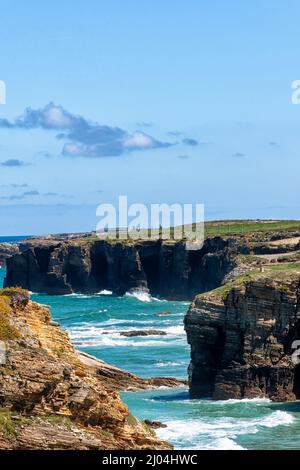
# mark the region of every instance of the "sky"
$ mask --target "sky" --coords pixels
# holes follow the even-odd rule
[[[97,224],[96,209],[100,203],[117,204],[119,195],[127,195],[129,203],[204,203],[206,220],[233,218],[300,218],[298,191],[300,167],[300,106],[292,103],[292,82],[300,78],[299,55],[299,29],[300,3],[295,0],[255,0],[244,2],[237,0],[187,0],[144,1],[54,0],[48,2],[12,0],[1,4],[0,54],[0,79],[6,83],[6,105],[0,105],[0,194],[1,236],[94,230]]]

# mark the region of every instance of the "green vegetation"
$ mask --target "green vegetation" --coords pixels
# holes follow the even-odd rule
[[[24,307],[27,305],[30,299],[30,296],[28,291],[17,287],[10,287],[12,288],[8,288],[0,289],[0,297],[5,297],[10,299],[11,305],[16,305]]]
[[[252,265],[255,264],[262,264],[262,259],[261,257],[257,255],[247,254],[244,255],[239,253],[238,258],[241,263]]]
[[[198,296],[200,299],[204,299],[208,297],[214,300],[221,300],[225,301],[229,293],[233,288],[237,288],[243,286],[247,282],[257,279],[259,274],[262,274],[259,269],[253,269],[247,273],[236,278],[230,281],[224,285],[211,291],[201,294]]]
[[[300,220],[221,220],[205,222],[204,227],[204,234],[206,238],[218,236],[227,237],[255,234],[265,234],[274,232],[283,232],[300,231]],[[43,244],[51,244],[55,239],[59,242],[66,242],[70,243],[74,246],[85,246],[92,242],[99,240],[105,240],[111,243],[131,244],[136,240],[127,239],[127,229],[117,228],[116,238],[110,238],[109,231],[104,232],[99,239],[95,232],[82,236],[74,234],[74,237],[71,237],[66,234],[51,235],[51,238],[44,238],[30,239],[30,243]],[[162,239],[171,241],[174,237],[175,227],[165,228],[160,225],[158,228],[145,229],[141,228],[139,235],[141,240],[149,239],[150,234],[152,239]],[[182,240],[191,239],[197,224],[194,223],[182,226]]]
[[[141,421],[141,424],[147,433],[148,432],[152,437],[156,437],[156,433],[155,432],[145,421]]]
[[[259,232],[266,232],[287,231],[300,230],[300,221],[293,220],[291,221],[272,221],[260,220],[256,221],[250,220],[243,220],[239,221],[235,220],[236,221],[214,221],[205,223],[205,237],[218,236],[216,235],[223,236],[241,235]]]
[[[263,273],[259,268],[253,268],[246,274],[239,276],[220,287],[208,292],[199,295],[198,299],[208,299],[225,301],[228,295],[232,289],[241,287],[248,282],[260,279],[268,279],[277,281],[279,290],[286,292],[289,290],[291,281],[292,281],[300,275],[300,263],[280,263],[278,264],[272,264],[264,266],[264,269]]]
[[[300,231],[300,221],[295,220],[289,221],[257,220],[230,220],[226,221],[217,221],[205,222],[204,227],[204,234],[206,238],[218,236],[227,237],[238,235],[245,235],[253,233],[269,233],[281,231]],[[162,238],[172,240],[174,239],[174,227],[166,228],[161,226],[157,229],[151,229],[151,234],[153,238],[160,239]],[[183,239],[192,238],[192,235],[196,228],[195,223],[182,227]],[[149,233],[147,230],[141,229],[140,234],[140,239],[147,239]]]
[[[0,296],[0,314],[4,315],[2,316],[7,316],[11,315],[12,311],[11,305],[10,302],[11,302],[9,297],[5,296]]]
[[[0,316],[0,340],[3,341],[13,340],[18,338],[20,336],[19,333],[9,322],[1,313]]]
[[[12,313],[11,304],[11,299],[7,296],[1,295],[0,298],[0,341],[6,341],[15,339],[19,337],[19,333],[10,323],[9,318]]]
[[[298,262],[296,263],[285,263],[271,264],[265,267],[265,271],[273,273],[282,272],[282,273],[294,271],[292,272],[299,272],[300,275],[300,263]]]
[[[16,328],[11,324],[10,317],[13,312],[13,307],[17,307],[17,306],[22,308],[26,306],[29,300],[29,293],[25,290],[18,288],[6,288],[4,289],[0,289],[0,340],[5,341],[17,339],[20,335]]]
[[[0,432],[5,435],[8,436],[12,436],[16,435],[16,423],[13,419],[13,413],[9,410],[5,408],[0,408]]]
[[[0,408],[0,435],[1,433],[8,437],[13,437],[17,435],[18,430],[19,426],[30,425],[40,422],[46,422],[54,426],[62,426],[68,429],[71,429],[73,425],[72,421],[67,417],[56,415],[34,416],[26,416],[6,408]]]
[[[64,416],[56,415],[52,414],[54,415],[39,416],[38,418],[33,418],[33,419],[45,421],[54,426],[62,426],[68,429],[71,429],[73,425],[73,424],[70,418]]]
[[[130,412],[126,420],[129,425],[134,426],[138,423],[138,421]]]
[[[104,436],[103,437],[110,439],[112,439],[114,437],[112,433],[106,430],[101,428],[100,430],[99,428],[100,433]]]

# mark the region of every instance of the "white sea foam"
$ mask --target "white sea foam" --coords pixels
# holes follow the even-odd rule
[[[158,436],[165,440],[168,440],[174,443],[176,448],[190,448],[191,442],[195,444],[195,448],[200,449],[238,449],[242,448],[233,440],[239,435],[252,434],[258,433],[260,427],[266,427],[271,428],[283,425],[288,425],[292,423],[294,419],[289,413],[277,410],[269,415],[260,418],[250,419],[236,419],[231,417],[227,417],[215,419],[205,419],[182,421],[178,420],[166,421],[167,428],[161,428],[157,430]]]
[[[66,294],[61,296],[64,297],[71,297],[81,299],[87,299],[91,297],[91,295],[84,294],[80,293],[70,293],[72,294]]]
[[[184,325],[178,325],[176,326],[168,327],[163,329],[167,334],[174,335],[185,335]]]
[[[157,362],[156,365],[157,368],[171,367],[182,366],[180,365],[184,365],[187,363],[184,361],[175,362],[169,361],[165,362],[161,361],[162,362]]]
[[[168,343],[161,341],[153,341],[149,340],[136,342],[124,339],[116,338],[108,335],[104,335],[97,339],[92,339],[78,340],[75,338],[71,337],[73,342],[79,347],[96,347],[111,346],[118,347],[122,346],[131,347],[149,347],[155,346],[164,347],[168,346]]]
[[[95,326],[88,325],[84,326],[77,326],[69,328],[69,333],[72,340],[77,346],[84,347],[122,346],[135,347],[159,346],[169,346],[173,342],[154,339],[151,338],[162,338],[159,336],[150,335],[145,339],[140,339],[143,337],[124,337],[120,335],[120,331],[126,331],[126,329],[114,329],[110,330]]]
[[[246,450],[246,449],[238,444],[233,440],[225,437],[225,438],[216,439],[215,442],[206,446],[205,445],[201,448],[204,450]]]
[[[128,297],[136,298],[138,300],[142,302],[151,302],[152,300],[152,299],[151,295],[147,292],[140,290],[136,290],[138,291],[127,292],[125,295]]]
[[[128,324],[126,323],[135,324],[142,324],[139,321],[130,319],[116,319],[112,318],[101,322],[100,326],[109,326],[121,324]]]
[[[124,296],[136,298],[138,300],[142,302],[150,302],[154,301],[158,302],[162,302],[165,301],[154,297],[153,297],[147,292],[143,290],[134,290],[130,292],[127,292]]]
[[[266,427],[271,428],[281,425],[287,425],[291,424],[294,420],[294,417],[290,414],[286,412],[278,410],[277,410],[269,416],[263,419],[262,421],[257,423],[258,425]]]
[[[100,295],[104,295],[109,296],[113,294],[113,292],[108,290],[104,290],[106,289],[102,290],[97,294]]]
[[[212,402],[213,403],[217,405],[226,405],[243,403],[247,403],[262,404],[271,403],[271,401],[269,398],[263,397],[257,397],[255,398],[233,399],[224,400],[220,400]]]

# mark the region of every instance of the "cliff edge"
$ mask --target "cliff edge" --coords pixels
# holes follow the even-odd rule
[[[190,397],[196,398],[209,396],[218,399],[268,397],[275,401],[292,401],[300,398],[300,366],[294,354],[300,335],[300,263],[266,267],[265,272],[255,271],[236,279],[228,284],[208,293],[196,296],[185,318],[185,325],[188,341],[191,346],[191,359],[189,370]]]
[[[129,291],[140,289],[148,291],[152,295],[175,300],[192,300],[197,294],[209,291],[222,285],[231,279],[247,272],[257,265],[284,262],[286,257],[290,261],[300,259],[300,221],[220,221],[205,223],[206,238],[201,249],[192,249],[182,240],[151,239],[131,240],[119,240],[99,239],[93,234],[83,234],[55,235],[30,239],[19,244],[20,252],[7,259],[7,271],[5,283],[6,287],[20,287],[36,292],[60,295],[69,294],[74,292],[95,293],[108,290],[117,295],[123,295]]]
[[[201,250],[187,250],[184,242],[152,240],[146,241],[110,241],[85,238],[72,240],[36,239],[20,244],[20,253],[8,259],[5,287],[20,287],[35,292],[42,292],[50,294],[63,295],[75,292],[90,293],[97,293],[103,290],[109,290],[118,295],[123,295],[128,291],[142,289],[156,295],[172,299],[191,299],[198,293],[212,289],[220,285],[226,276],[235,266],[236,244],[234,240],[223,240],[220,236],[206,240]]]
[[[144,423],[133,417],[129,412],[127,407],[120,399],[115,387],[111,386],[109,374],[113,377],[117,374],[117,368],[107,368],[106,379],[102,376],[98,377],[96,371],[101,361],[90,364],[93,359],[86,357],[84,362],[74,349],[67,335],[58,325],[51,321],[49,308],[30,301],[28,293],[20,289],[1,289],[0,294],[0,449],[162,449],[171,449],[170,445],[158,439],[152,430]]]

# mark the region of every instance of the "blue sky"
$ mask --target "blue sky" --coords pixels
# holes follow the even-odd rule
[[[95,208],[101,202],[115,203],[119,194],[127,194],[130,202],[156,203],[160,202],[205,203],[206,219],[243,218],[299,218],[298,188],[300,136],[300,107],[291,103],[291,82],[300,78],[299,57],[299,28],[300,6],[299,1],[257,0],[242,2],[235,0],[138,1],[54,0],[47,2],[14,0],[1,6],[0,56],[0,77],[7,85],[7,104],[0,106],[0,193],[1,235],[34,234],[63,231],[78,231],[94,229],[97,223]]]

